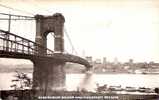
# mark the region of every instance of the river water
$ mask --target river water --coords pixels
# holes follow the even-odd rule
[[[158,75],[150,74],[142,75],[144,74],[92,74],[91,79],[90,77],[89,82],[86,87],[90,90],[94,90],[96,88],[96,84],[99,83],[99,85],[102,85],[107,84],[109,86],[114,86],[121,85],[123,88],[127,86],[138,87],[145,87],[152,88],[159,87],[159,73]],[[85,74],[67,74],[66,77],[66,89],[69,90],[76,90],[78,86],[79,87],[80,87],[85,77]],[[16,74],[14,73],[0,73],[0,89],[2,90],[6,90],[11,89],[10,86],[12,84],[14,84],[10,81],[15,78],[13,76]],[[31,77],[32,77],[32,74],[27,74]]]

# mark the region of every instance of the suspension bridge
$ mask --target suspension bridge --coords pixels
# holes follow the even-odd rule
[[[54,15],[48,16],[40,15],[36,15],[32,17],[28,16],[16,15],[12,14],[0,13],[0,15],[6,16],[8,16],[4,18],[0,18],[0,20],[7,20],[8,22],[8,30],[6,30],[0,29],[0,57],[3,58],[30,59],[33,63],[33,89],[39,90],[43,90],[45,89],[47,91],[54,90],[54,88],[59,88],[65,86],[65,72],[64,67],[66,62],[78,63],[83,65],[88,69],[92,67],[88,62],[88,61],[78,56],[72,54],[66,53],[65,54],[64,43],[64,25],[65,19],[63,15],[59,13],[55,13]],[[36,27],[36,31],[35,42],[25,38],[26,37],[19,36],[15,34],[17,33],[13,33],[10,31],[11,25],[11,21],[13,20],[17,20],[15,21],[22,20],[35,20]],[[53,32],[54,40],[54,51],[47,48],[47,35],[51,33],[52,32]],[[71,41],[67,33],[67,38],[68,36],[70,43]],[[75,50],[72,43],[71,44],[72,48]],[[16,27],[18,31],[18,26],[16,26]]]

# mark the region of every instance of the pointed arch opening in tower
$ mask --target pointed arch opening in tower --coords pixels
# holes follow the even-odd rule
[[[53,51],[54,51],[54,33],[53,32],[49,32],[47,36],[47,48]]]

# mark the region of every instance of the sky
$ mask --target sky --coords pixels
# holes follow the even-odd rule
[[[119,61],[123,62],[127,61],[131,58],[138,62],[152,61],[159,62],[159,1],[155,0],[0,0],[0,4],[6,5],[15,9],[22,10],[22,11],[9,10],[0,6],[0,12],[26,15],[33,16],[37,14],[48,15],[52,15],[57,12],[62,13],[65,18],[65,28],[67,31],[79,56],[93,56],[94,59],[98,58],[107,57],[107,61],[112,61],[117,57]],[[34,41],[35,35],[35,26],[34,22],[24,22],[28,24],[25,24],[17,27],[13,26],[12,31],[16,33],[20,31],[22,32],[17,35],[23,36]],[[53,50],[53,40],[50,34],[48,37],[48,47]],[[65,37],[65,49],[69,52],[71,52],[71,47],[69,44],[67,39]],[[18,21],[14,23],[19,24]]]

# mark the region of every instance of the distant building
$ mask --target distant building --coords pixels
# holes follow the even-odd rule
[[[107,66],[107,61],[106,57],[103,57],[103,67],[106,68]]]
[[[106,64],[107,62],[107,61],[106,57],[103,57],[103,64]]]
[[[96,59],[95,62],[97,64],[102,64],[101,59]]]
[[[133,59],[129,59],[129,64],[133,64],[134,63]]]
[[[118,58],[115,57],[114,59],[114,63],[116,66],[119,62],[118,63]]]
[[[131,69],[135,70],[137,68],[135,68],[133,59],[129,59],[129,62],[128,63]]]

